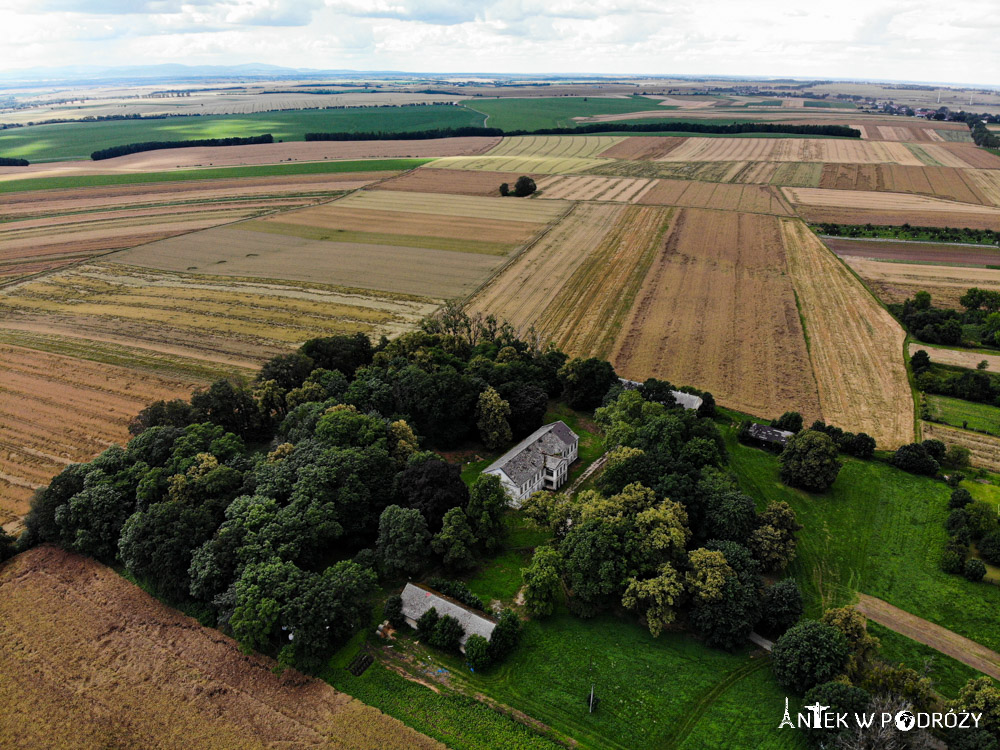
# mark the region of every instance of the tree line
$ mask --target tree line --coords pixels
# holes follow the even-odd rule
[[[1000,292],[972,287],[958,299],[964,310],[933,307],[931,293],[922,290],[900,303],[889,304],[888,309],[906,327],[908,331],[922,342],[955,345],[971,345],[965,342],[965,326],[975,326],[978,330],[981,345],[993,347],[1000,347]]]
[[[305,133],[305,141],[417,140],[479,136],[486,137],[544,135],[574,135],[613,132],[655,133],[664,131],[732,135],[748,133],[765,133],[853,138],[861,138],[860,130],[845,126],[833,125],[796,125],[757,122],[724,124],[698,123],[682,121],[664,121],[655,123],[622,123],[618,122],[590,123],[572,127],[543,128],[532,130],[508,130],[473,126],[405,132],[392,131]]]
[[[825,223],[812,224],[813,229],[821,234],[834,237],[862,238],[866,237],[941,242],[954,242],[987,245],[1000,245],[1000,232],[988,229],[915,226],[905,223],[901,225],[845,224]]]
[[[178,141],[155,141],[143,142],[120,145],[94,151],[90,158],[95,161],[113,158],[130,154],[156,150],[180,148],[215,146],[235,146],[273,143],[275,138],[270,134],[263,134],[258,136],[197,139]]]
[[[29,166],[30,162],[28,160],[17,158],[0,157],[0,166],[9,167],[14,167]]]

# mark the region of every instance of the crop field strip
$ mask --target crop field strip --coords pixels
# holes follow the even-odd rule
[[[906,165],[919,166],[923,163],[910,149],[900,143],[849,140],[798,139],[780,138],[768,139],[704,138],[692,137],[657,160],[671,162],[696,162],[701,161],[724,162],[753,161],[867,163],[894,163]]]
[[[88,750],[112,747],[156,747],[165,749],[250,750],[279,747],[319,747],[354,750],[378,747],[387,750],[443,750],[444,746],[318,680],[289,669],[279,676],[274,660],[257,654],[243,654],[235,641],[156,600],[111,569],[82,556],[47,546],[34,548],[0,568],[0,669],[6,677],[0,685],[0,698],[7,709],[0,718],[0,744],[9,747],[71,747]]]
[[[993,436],[929,422],[921,421],[921,431],[924,439],[939,439],[947,446],[957,445],[970,449],[970,463],[973,467],[986,469],[993,472],[1000,472],[1000,438]]]
[[[981,361],[987,361],[987,370],[991,372],[1000,372],[1000,354],[988,354],[978,351],[963,349],[953,349],[938,347],[920,342],[910,342],[908,355],[912,356],[916,351],[925,350],[929,355],[933,363],[956,366],[975,370]]]
[[[987,205],[1000,205],[1000,190],[996,190],[996,196],[991,199],[989,190],[983,189],[981,182],[988,182],[990,177],[978,178],[973,170],[948,167],[914,167],[889,165],[825,164],[818,187],[827,189],[913,193],[935,196],[960,202]],[[985,175],[996,174],[984,170]]]
[[[791,186],[818,187],[823,164],[806,162],[728,161],[702,162],[676,162],[603,159],[587,169],[585,173],[617,177],[654,178],[721,183],[786,185]]]
[[[101,335],[133,337],[137,342],[179,348],[191,359],[215,355],[259,361],[289,350],[310,337],[361,332],[376,338],[410,329],[418,320],[436,307],[437,302],[407,295],[379,294],[318,284],[304,284],[166,272],[113,264],[90,264],[21,284],[0,295],[0,312],[13,323],[29,323],[41,331],[48,323],[56,333],[64,326]]]
[[[949,266],[871,260],[864,258],[848,257],[844,260],[885,303],[900,303],[920,291],[928,291],[931,295],[935,305],[961,310],[959,299],[969,288],[975,286],[1000,292],[1000,270],[977,267]]]
[[[123,443],[128,437],[127,424],[141,409],[154,400],[187,396],[195,386],[204,385],[206,380],[195,378],[172,378],[151,372],[106,364],[0,343],[0,524],[8,524],[27,511],[27,505],[34,488],[44,485],[67,464],[87,460],[111,445]]]
[[[927,263],[939,265],[974,266],[986,267],[992,265],[1000,265],[1000,249],[994,247],[912,241],[898,242],[889,241],[824,237],[823,242],[836,254],[842,258],[856,258],[913,263]]]
[[[905,333],[892,316],[876,302],[862,285],[800,220],[781,219],[781,230],[791,279],[809,343],[809,354],[818,387],[822,413],[828,423],[871,435],[883,449],[890,449],[913,440],[913,412],[911,391],[902,358]]]
[[[383,181],[373,187],[379,190],[396,190],[406,192],[428,192],[433,193],[499,197],[499,186],[503,183],[513,186],[520,175],[519,173],[442,169],[430,169],[425,166]]]
[[[585,200],[592,200],[625,203],[636,203],[654,185],[654,180],[639,178],[609,178],[597,176],[580,175],[576,176],[548,176],[537,179],[538,197],[546,199]]]
[[[896,193],[872,191],[785,187],[781,190],[793,205],[820,208],[847,209],[862,209],[885,212],[981,214],[993,218],[1000,227],[1000,207],[969,203],[961,203],[940,198],[910,193]]]
[[[924,166],[941,166],[948,167],[993,169],[1000,168],[1000,158],[986,150],[969,143],[945,143],[941,144],[908,144],[907,146]]]
[[[785,262],[777,217],[695,209],[681,209],[645,280],[614,347],[612,361],[622,375],[639,380],[655,376],[680,384],[694,384],[712,392],[720,403],[753,414],[772,414],[795,408],[812,420],[821,416],[820,401]]]

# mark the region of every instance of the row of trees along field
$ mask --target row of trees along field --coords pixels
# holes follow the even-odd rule
[[[936,371],[928,354],[925,350],[919,350],[910,357],[911,366],[919,389],[923,392],[959,398],[964,400],[1000,406],[1000,377],[983,369],[953,369]]]
[[[131,154],[156,150],[197,147],[217,147],[250,145],[274,143],[272,134],[263,134],[258,136],[198,139],[175,141],[154,141],[126,144],[93,151],[91,155],[92,160],[103,160]]]
[[[834,237],[865,238],[874,238],[940,242],[964,243],[996,246],[1000,244],[1000,232],[988,229],[977,229],[967,228],[915,226],[905,223],[901,225],[841,224],[825,222],[812,225],[813,229],[823,235]]]
[[[975,327],[979,339],[976,343],[989,347],[1000,347],[1000,292],[970,287],[958,300],[964,311],[933,307],[931,294],[926,291],[917,292],[913,298],[908,298],[901,303],[889,304],[889,309],[913,336],[924,342],[957,345],[966,345],[967,326]]]

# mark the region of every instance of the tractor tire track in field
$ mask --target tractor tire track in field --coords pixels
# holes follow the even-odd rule
[[[769,661],[763,658],[751,661],[739,669],[732,672],[701,696],[686,718],[660,746],[665,750],[674,750],[681,747],[685,741],[718,698],[737,683],[768,665]]]

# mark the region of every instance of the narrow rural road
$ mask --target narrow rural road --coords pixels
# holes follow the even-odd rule
[[[860,602],[855,607],[872,620],[903,635],[933,648],[979,671],[996,679],[1000,679],[1000,654],[947,629],[929,622],[896,607],[880,599],[859,593]]]

